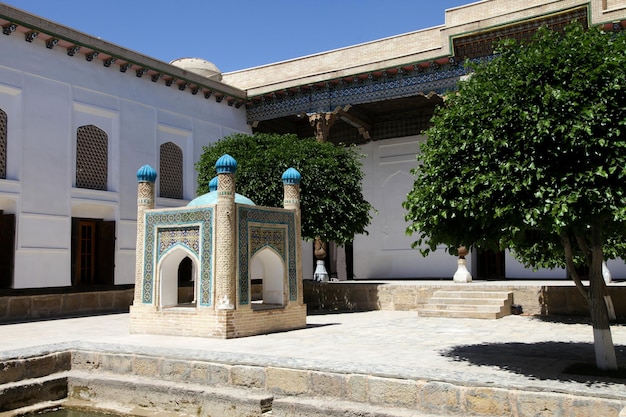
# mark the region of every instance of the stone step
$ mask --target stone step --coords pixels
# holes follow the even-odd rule
[[[428,304],[450,304],[454,305],[459,304],[470,304],[493,305],[502,305],[504,299],[500,298],[483,298],[479,299],[471,298],[449,297],[440,297],[436,296],[438,297],[433,297],[428,300]]]
[[[471,304],[436,304],[426,303],[425,308],[432,310],[443,310],[466,311],[493,312],[501,312],[503,305],[493,305]]]
[[[513,293],[502,291],[480,291],[458,290],[441,290],[435,292],[422,308],[418,310],[418,314],[423,317],[479,318],[490,319],[496,319],[511,314],[511,307],[513,299]]]
[[[433,297],[452,298],[486,298],[505,299],[512,296],[513,292],[503,291],[482,291],[460,290],[439,290],[434,292]]]
[[[424,317],[456,318],[483,319],[496,319],[501,318],[509,314],[498,312],[497,313],[491,312],[465,311],[444,310],[440,310],[420,309],[417,316]]]

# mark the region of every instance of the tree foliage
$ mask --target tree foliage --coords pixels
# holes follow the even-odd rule
[[[414,186],[404,203],[410,225],[406,232],[419,234],[415,246],[420,245],[424,255],[441,243],[453,248],[462,244],[484,249],[508,249],[527,266],[542,267],[567,266],[568,271],[590,303],[597,302],[591,315],[596,329],[603,313],[600,299],[606,294],[600,266],[605,256],[613,257],[623,252],[626,228],[626,42],[625,33],[606,33],[598,29],[587,30],[575,22],[559,33],[543,27],[529,42],[503,41],[490,62],[474,66],[471,78],[460,83],[458,92],[450,95],[433,118],[427,142],[420,150]],[[590,290],[584,288],[576,271],[577,264],[589,266]]]
[[[527,265],[542,267],[565,266],[560,241],[561,232],[587,236],[591,225],[602,228],[605,236],[618,236],[623,233],[626,219],[626,138],[623,134],[626,122],[626,44],[624,35],[607,34],[595,29],[586,31],[577,24],[566,27],[565,35],[544,28],[527,45],[508,40],[502,44],[495,59],[483,65],[476,66],[470,79],[460,83],[458,94],[451,94],[433,118],[433,127],[427,132],[428,140],[421,148],[418,157],[421,166],[415,170],[415,184],[404,204],[408,211],[409,233],[419,233],[416,245],[426,243],[425,254],[441,243],[455,247],[461,243],[489,249],[512,248]]]
[[[314,139],[299,139],[296,135],[258,134],[251,135],[236,134],[204,147],[204,151],[196,167],[198,174],[198,195],[208,192],[208,183],[215,175],[215,163],[220,156],[227,153],[237,160],[236,186],[237,192],[253,200],[259,206],[282,207],[283,197],[282,173],[291,166],[301,173],[301,193],[302,237],[309,240],[319,237],[325,241],[332,241],[342,244],[352,241],[355,234],[365,233],[371,219],[370,213],[372,206],[363,198],[361,182],[363,175],[361,168],[360,155],[355,148],[342,148],[329,143],[318,142]]]

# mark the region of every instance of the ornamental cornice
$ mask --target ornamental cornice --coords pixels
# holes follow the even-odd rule
[[[5,4],[0,4],[0,26],[4,35],[9,36],[23,36],[26,42],[51,49],[63,48],[68,57],[78,58],[83,57],[86,61],[102,65],[113,70],[117,68],[120,72],[133,74],[138,78],[144,78],[156,84],[161,84],[167,87],[176,87],[182,92],[190,93],[208,99],[212,97],[218,102],[223,102],[238,109],[247,102],[247,92],[223,83],[203,77],[172,65],[129,50],[83,33],[38,17],[11,7]]]
[[[429,96],[434,94],[442,95],[451,90],[455,89],[460,77],[466,74],[466,68],[449,57],[439,60],[369,73],[358,76],[333,80],[275,92],[251,98],[248,107],[248,118],[249,122],[267,120],[295,114],[305,114],[331,112],[340,107],[420,95]]]

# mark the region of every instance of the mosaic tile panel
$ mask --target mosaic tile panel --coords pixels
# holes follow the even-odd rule
[[[213,251],[212,247],[213,221],[213,208],[204,208],[200,210],[187,210],[183,209],[175,210],[150,211],[145,214],[145,231],[143,273],[142,300],[143,304],[152,304],[154,300],[154,283],[157,265],[160,258],[168,249],[177,244],[183,244],[198,256],[200,264],[200,294],[199,305],[204,306],[212,306],[212,265]]]
[[[183,199],[183,152],[177,145],[171,142],[167,142],[160,146],[160,158],[159,193],[160,197],[179,199]]]
[[[107,190],[108,162],[108,137],[105,131],[93,125],[82,126],[77,129],[76,150],[76,187],[99,190]]]
[[[252,227],[251,225],[249,232],[250,248],[249,256],[253,257],[256,252],[265,247],[268,246],[272,247],[281,257],[284,261],[286,257],[286,251],[285,230],[281,228]]]
[[[8,120],[7,115],[4,111],[0,110],[0,179],[6,179],[7,152],[7,130]]]
[[[175,228],[158,228],[158,260],[169,249],[176,245],[183,245],[196,255],[199,255],[199,245],[200,241],[199,232],[199,227],[179,227]]]
[[[274,211],[260,209],[247,206],[238,206],[239,266],[239,299],[242,306],[250,303],[249,279],[248,274],[249,259],[259,250],[270,244],[282,257],[286,261],[288,276],[288,292],[290,301],[297,301],[298,290],[297,273],[296,244],[295,213],[291,211]],[[282,240],[282,249],[278,248]]]

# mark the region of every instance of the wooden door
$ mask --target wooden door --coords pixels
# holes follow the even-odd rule
[[[15,239],[15,214],[3,214],[0,210],[0,288],[12,288],[13,284],[14,256],[15,249],[14,245]]]

